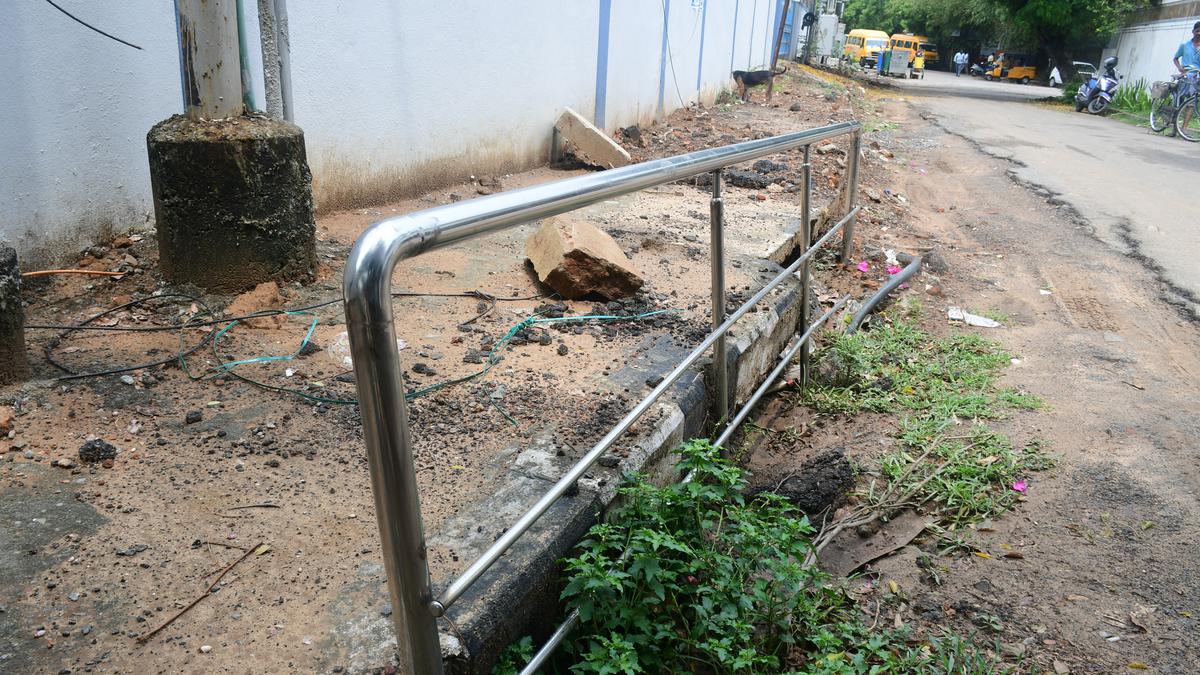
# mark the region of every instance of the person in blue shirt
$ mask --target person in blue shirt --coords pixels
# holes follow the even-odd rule
[[[1174,56],[1173,62],[1179,72],[1186,77],[1182,81],[1182,86],[1186,87],[1185,94],[1195,91],[1200,81],[1200,21],[1197,21],[1193,26],[1191,39],[1180,44]],[[1183,116],[1183,126],[1187,127],[1194,113],[1193,106],[1187,106],[1178,112]]]
[[[1174,64],[1181,74],[1186,74],[1189,67],[1200,71],[1200,20],[1193,25],[1191,40],[1180,43],[1173,60]]]

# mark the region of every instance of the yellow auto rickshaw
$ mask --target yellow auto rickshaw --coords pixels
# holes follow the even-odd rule
[[[1030,65],[1033,61],[1032,57],[1022,54],[1000,53],[984,74],[985,78],[990,81],[1001,79],[1015,80],[1025,84],[1037,77],[1036,68]]]

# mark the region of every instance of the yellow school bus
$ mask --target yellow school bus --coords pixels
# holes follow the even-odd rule
[[[850,31],[847,36],[843,50],[843,58],[856,62],[865,67],[874,67],[878,53],[888,48],[889,40],[889,35],[885,31],[862,29],[855,29]]]
[[[890,36],[890,46],[894,48],[907,49],[911,51],[915,54],[918,51],[924,51],[926,64],[932,65],[938,61],[938,54],[936,45],[930,42],[926,36],[910,34],[903,34],[897,33]]]

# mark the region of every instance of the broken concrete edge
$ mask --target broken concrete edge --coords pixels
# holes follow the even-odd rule
[[[564,145],[578,160],[587,164],[607,169],[625,166],[633,163],[630,154],[601,130],[570,108],[565,108],[553,127],[556,133],[552,149],[552,158],[560,153]]]
[[[30,369],[26,354],[24,331],[24,310],[21,294],[21,275],[16,250],[4,243],[0,243],[0,386],[24,381],[30,376]]]
[[[639,424],[656,419],[645,436],[632,445],[616,467],[605,468],[597,464],[579,484],[578,494],[561,498],[448,612],[454,639],[443,639],[443,653],[449,673],[489,674],[506,646],[528,634],[540,645],[562,615],[559,598],[561,572],[558,563],[617,502],[626,473],[636,471],[658,485],[676,479],[677,447],[701,433],[713,400],[700,363],[682,377],[661,401],[643,416]],[[558,480],[576,460],[556,455],[552,440],[543,438],[523,447],[500,488],[488,497],[467,506],[430,537],[430,546],[451,546],[461,553],[467,548],[477,555],[491,543],[491,533],[480,531],[480,523],[512,522]],[[737,404],[745,400],[775,364],[797,329],[800,309],[800,281],[793,275],[760,305],[763,309],[744,316],[728,347],[729,379]],[[762,259],[753,261],[762,267],[762,281],[771,278],[784,268]],[[444,621],[441,629],[444,635],[450,623]]]

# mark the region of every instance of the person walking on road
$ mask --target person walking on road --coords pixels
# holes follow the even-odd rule
[[[953,60],[955,67],[956,77],[961,76],[968,57],[964,51],[960,50],[954,54]]]
[[[1193,25],[1191,39],[1180,44],[1174,55],[1173,62],[1175,66],[1184,77],[1181,84],[1186,88],[1185,95],[1195,92],[1200,81],[1200,20]],[[1183,126],[1187,127],[1194,113],[1193,106],[1188,106],[1178,112],[1183,116]]]

